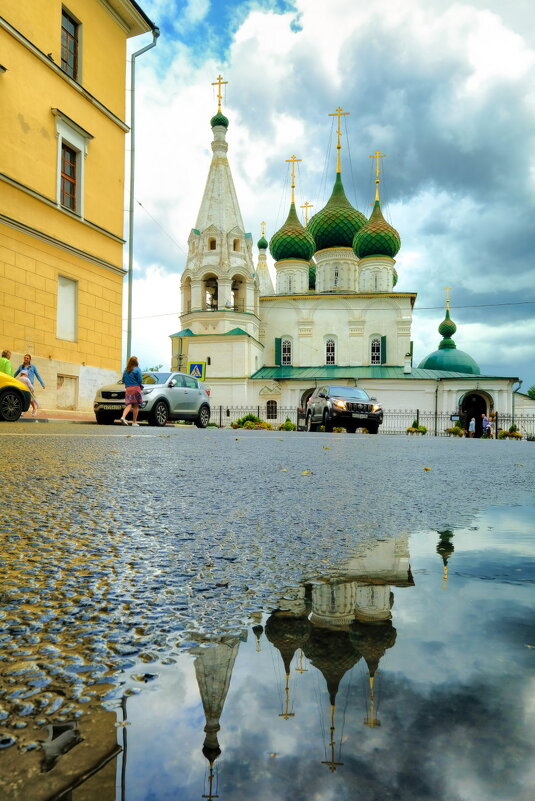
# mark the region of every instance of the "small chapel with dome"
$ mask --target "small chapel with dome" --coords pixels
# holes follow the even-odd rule
[[[263,225],[255,259],[252,236],[245,229],[227,155],[229,120],[221,110],[221,76],[218,77],[218,110],[211,120],[213,154],[198,215],[189,237],[187,262],[181,278],[180,330],[172,335],[172,369],[187,370],[189,365],[202,365],[214,405],[250,407],[270,405],[270,409],[303,407],[315,387],[322,382],[359,386],[379,399],[385,409],[418,409],[450,414],[498,411],[510,414],[519,382],[516,377],[483,376],[474,358],[456,347],[448,297],[445,318],[437,329],[442,338],[437,349],[414,365],[411,327],[417,293],[397,290],[396,257],[402,245],[399,233],[383,216],[380,194],[380,151],[375,152],[375,201],[369,218],[351,205],[344,189],[341,166],[340,107],[332,116],[338,117],[336,167],[332,192],[327,204],[302,225],[296,210],[295,175],[296,156],[291,156],[291,202],[284,225],[267,240]],[[268,249],[274,261],[275,286],[268,265]]]

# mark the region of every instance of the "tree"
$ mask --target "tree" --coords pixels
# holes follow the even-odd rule
[[[143,372],[158,372],[162,368],[163,364],[159,364],[152,367],[147,367],[143,368]]]
[[[527,395],[531,398],[535,400],[535,385],[532,385],[527,391]]]

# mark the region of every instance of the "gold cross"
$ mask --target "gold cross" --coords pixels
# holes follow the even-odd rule
[[[267,222],[263,221],[260,223],[261,227],[261,237],[264,237],[265,235],[265,227],[266,223]]]
[[[375,167],[375,181],[376,187],[375,200],[379,202],[379,186],[380,178],[379,180],[380,167],[380,163],[379,159],[387,156],[385,154],[381,154],[379,150],[376,150],[375,154],[370,155],[370,158],[375,158],[376,162]]]
[[[338,116],[337,143],[337,173],[341,173],[341,163],[340,156],[341,144],[340,140],[342,133],[340,128],[341,116],[348,115],[351,113],[349,112],[343,112],[341,108],[342,107],[338,107],[335,113],[331,113],[327,116]]]
[[[449,311],[450,309],[450,299],[449,294],[451,290],[450,286],[445,288],[446,294],[446,310]]]
[[[218,113],[221,112],[221,104],[222,96],[221,89],[222,85],[228,84],[228,81],[223,81],[222,76],[219,74],[217,80],[211,84],[213,86],[218,85],[218,92],[217,96],[218,100]]]
[[[308,211],[309,209],[314,207],[313,203],[311,205],[308,201],[304,204],[299,207],[305,209],[305,227],[308,223]]]
[[[285,160],[287,163],[290,162],[292,163],[292,171],[291,178],[292,176],[291,190],[292,194],[291,195],[291,203],[295,202],[294,196],[295,182],[295,164],[303,160],[299,159],[293,154],[289,159]]]

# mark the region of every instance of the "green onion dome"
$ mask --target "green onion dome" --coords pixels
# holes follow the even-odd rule
[[[268,247],[268,242],[264,236],[263,236],[258,240],[257,245],[258,249],[267,249]]]
[[[269,244],[271,254],[276,261],[287,259],[297,259],[306,261],[310,260],[316,248],[315,242],[311,233],[305,229],[299,220],[296,211],[294,202],[292,202],[287,220],[284,224],[272,237]]]
[[[228,129],[229,122],[228,118],[220,111],[219,111],[211,118],[210,123],[212,128],[216,126],[222,126]]]
[[[309,290],[314,290],[316,287],[316,267],[314,264],[310,264],[309,267],[309,281],[308,286]]]
[[[331,196],[324,208],[317,213],[310,219],[307,228],[313,236],[316,242],[316,250],[338,247],[351,247],[355,235],[367,221],[365,216],[351,205],[345,194],[340,173],[337,173],[335,182]]]
[[[376,200],[369,220],[356,234],[352,242],[353,250],[358,258],[364,258],[370,256],[387,256],[393,259],[400,249],[401,242],[399,234],[384,218],[380,206],[380,202]]]
[[[481,371],[475,360],[467,353],[458,349],[452,337],[457,329],[456,325],[450,318],[449,310],[447,310],[445,318],[440,324],[438,329],[443,338],[439,345],[438,349],[423,359],[418,366],[419,368],[436,370],[449,371],[475,375],[479,375]]]
[[[397,285],[399,277],[398,276],[397,270],[394,268],[393,269],[393,287],[395,287]]]

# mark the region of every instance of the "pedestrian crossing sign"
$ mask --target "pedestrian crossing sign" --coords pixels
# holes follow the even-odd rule
[[[193,377],[203,381],[205,380],[206,370],[206,362],[202,361],[203,362],[188,362],[187,367],[187,372]]]

